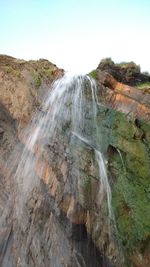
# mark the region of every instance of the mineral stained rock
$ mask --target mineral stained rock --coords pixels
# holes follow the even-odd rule
[[[68,150],[68,141],[64,135],[59,135],[55,141],[46,147],[41,155],[34,171],[40,182],[39,186],[33,189],[18,217],[13,211],[16,191],[15,182],[12,177],[11,162],[14,162],[15,153],[20,154],[27,141],[22,137],[21,132],[31,119],[34,112],[41,109],[41,103],[44,95],[54,80],[63,75],[64,71],[58,68],[53,64],[43,59],[36,61],[25,61],[2,55],[0,59],[0,194],[0,265],[4,267],[46,267],[50,266],[54,267],[99,266],[112,266],[149,267],[150,263],[150,186],[149,182],[150,172],[150,95],[148,90],[141,90],[134,87],[140,79],[145,82],[150,80],[150,76],[140,76],[140,71],[135,65],[130,67],[137,74],[133,76],[124,66],[124,71],[120,71],[112,64],[115,72],[107,68],[103,61],[96,71],[96,78],[98,87],[97,92],[99,103],[97,117],[98,133],[99,133],[101,149],[107,160],[108,176],[112,191],[112,201],[118,232],[111,241],[108,237],[108,228],[106,200],[99,209],[99,192],[100,182],[92,148],[84,144],[72,144],[72,150],[76,145],[77,155],[80,159],[81,180],[78,185],[79,199],[76,194],[77,186],[76,171],[73,166],[74,162]],[[32,155],[38,153],[38,148],[31,152]],[[125,263],[118,257],[124,255]],[[67,126],[63,131],[67,133]],[[118,253],[118,247],[122,248]],[[14,148],[15,150],[8,159]]]

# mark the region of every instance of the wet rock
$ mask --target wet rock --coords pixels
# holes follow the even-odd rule
[[[8,258],[7,265],[12,267],[45,267],[50,266],[61,267],[66,266],[70,267],[83,266],[91,267],[122,266],[148,267],[149,263],[149,240],[150,218],[149,201],[150,197],[149,186],[150,166],[149,168],[150,153],[149,98],[148,92],[143,93],[132,87],[121,83],[110,74],[97,70],[99,87],[98,96],[100,103],[97,112],[97,130],[93,126],[91,120],[92,114],[90,110],[91,106],[90,102],[91,96],[88,89],[88,83],[86,83],[86,95],[88,102],[85,126],[88,137],[93,136],[93,140],[98,133],[101,150],[107,159],[108,175],[112,191],[112,202],[116,221],[116,225],[108,219],[107,199],[105,192],[101,195],[101,182],[98,172],[98,168],[94,153],[95,143],[89,144],[68,133],[70,125],[68,122],[49,144],[47,139],[44,145],[41,139],[31,152],[27,146],[28,160],[38,157],[34,170],[34,179],[40,182],[30,189],[25,182],[27,193],[20,190],[18,197],[17,184],[9,174],[9,168],[14,161],[16,165],[27,140],[26,135],[19,134],[21,144],[17,148],[17,159],[12,158],[4,169],[4,164],[15,145],[19,140],[17,139],[18,131],[25,126],[31,117],[32,112],[39,107],[37,103],[57,75],[62,75],[62,71],[57,69],[54,65],[45,60],[25,62],[2,56],[0,60],[1,82],[2,89],[0,100],[3,105],[0,108],[0,166],[1,170],[0,183],[0,210],[1,214],[0,221],[1,233],[0,238],[1,266],[5,265]],[[125,263],[120,259],[124,253]],[[19,200],[25,197],[23,205]],[[74,164],[77,158],[78,165]],[[29,173],[25,181],[30,177]],[[112,231],[110,236],[110,226]]]

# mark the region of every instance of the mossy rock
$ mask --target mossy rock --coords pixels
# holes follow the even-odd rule
[[[97,79],[97,72],[98,71],[95,70],[91,71],[88,75],[92,77],[93,79]]]
[[[137,84],[136,88],[141,89],[150,89],[150,82],[144,82]]]
[[[150,233],[150,197],[149,174],[149,170],[146,157],[145,156],[145,161],[141,162],[135,157],[133,158],[128,152],[124,152],[120,151],[120,155],[116,149],[114,154],[109,159],[109,165],[110,177],[113,176],[112,197],[112,202],[115,214],[116,221],[118,229],[119,237],[123,245],[124,251],[128,258],[130,254],[139,247],[139,243],[142,250],[143,243],[148,237]]]
[[[32,76],[35,88],[38,89],[41,85],[41,78],[38,72],[32,69],[31,72],[31,76]]]
[[[99,135],[101,140],[103,151],[107,156],[108,162],[108,175],[112,190],[112,203],[118,230],[118,237],[121,241],[124,252],[126,258],[129,259],[135,251],[143,252],[148,243],[150,236],[150,186],[149,182],[150,172],[150,124],[143,121],[139,121],[118,111],[99,106],[97,118]],[[128,266],[131,266],[131,261]]]

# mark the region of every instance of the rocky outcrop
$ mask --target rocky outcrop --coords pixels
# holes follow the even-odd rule
[[[133,117],[134,118],[140,119],[144,119],[145,121],[149,121],[150,119],[150,92],[147,90],[141,90],[134,87],[129,86],[119,82],[111,75],[109,73],[101,71],[98,68],[96,74],[97,79],[101,92],[99,95],[99,100],[109,107],[122,112]]]
[[[12,118],[15,119],[17,124],[18,124],[17,128],[22,128],[26,126],[29,121],[31,117],[32,112],[36,110],[41,105],[41,101],[43,96],[46,92],[49,87],[50,87],[51,83],[63,74],[63,70],[59,69],[53,64],[46,60],[42,59],[38,61],[29,61],[19,60],[11,57],[0,55],[0,98],[1,104],[3,104],[8,111]]]
[[[117,225],[120,238],[122,241],[122,248],[128,260],[125,266],[148,266],[150,261],[149,256],[150,228],[149,219],[150,210],[149,203],[149,195],[148,191],[149,186],[150,166],[150,156],[149,143],[150,125],[127,115],[108,108],[100,108],[99,112],[100,130],[103,148],[104,153],[107,155],[109,176],[112,190],[112,201]]]
[[[15,122],[11,117],[8,112],[3,105],[0,104],[0,266],[6,266],[11,267],[8,262],[7,260],[10,255],[10,260],[11,262],[10,249],[11,251],[12,237],[12,204],[10,201],[8,204],[8,199],[10,198],[12,183],[11,179],[8,178],[9,174],[9,169],[5,168],[5,164],[18,141],[17,136],[17,131],[15,126]],[[2,265],[2,261],[3,262],[5,263]],[[8,248],[6,252],[6,247]]]
[[[150,82],[150,77],[148,73],[141,73],[140,68],[140,66],[135,64],[134,62],[128,62],[116,63],[116,64],[110,59],[112,58],[104,58],[100,63],[98,67],[99,70],[104,71],[108,73],[114,77],[117,81],[131,86],[134,86],[138,84],[143,83]]]
[[[31,188],[23,207],[21,201],[24,196],[23,192],[19,195],[14,181],[10,175],[11,164],[20,160],[22,151],[26,142],[25,136],[20,134],[20,130],[25,127],[31,118],[32,113],[37,109],[40,113],[44,112],[40,106],[42,96],[47,90],[51,83],[64,72],[45,60],[25,62],[1,55],[1,64],[0,69],[1,73],[0,94],[1,109],[0,130],[0,145],[1,152],[0,163],[1,170],[0,197],[1,205],[0,264],[4,267],[9,266],[26,267],[69,266],[67,267],[85,266],[89,267],[93,266],[102,267],[110,266],[149,267],[150,214],[149,205],[150,148],[149,144],[150,138],[149,112],[150,102],[149,93],[141,91],[130,86],[121,83],[105,71],[97,70],[97,78],[98,88],[97,93],[99,101],[97,119],[97,132],[99,136],[101,149],[107,160],[108,176],[112,191],[112,200],[116,223],[116,227],[113,222],[112,236],[109,235],[110,223],[108,219],[107,201],[105,195],[100,194],[101,184],[99,178],[97,163],[95,159],[94,148],[78,138],[69,134],[69,122],[65,124],[53,141],[42,146],[42,141],[31,151],[27,148],[28,159],[38,155],[38,159],[34,171],[34,180],[38,179],[39,184]],[[95,130],[92,126],[91,114],[87,112],[86,128],[89,135],[95,135]],[[4,164],[17,142],[16,151],[5,166]],[[74,160],[75,156],[78,160],[78,167],[80,171],[80,178]],[[86,89],[89,102],[89,111],[91,98]],[[125,263],[120,259],[124,255]]]
[[[128,259],[127,265],[132,266],[148,266],[150,262],[149,256],[150,232],[149,216],[146,216],[150,213],[149,204],[149,195],[147,194],[149,186],[150,168],[150,152],[149,147],[150,125],[150,99],[149,84],[147,84],[141,89],[131,86],[141,82],[149,82],[150,76],[140,73],[140,68],[136,73],[137,65],[131,64],[134,70],[130,77],[131,79],[127,79],[128,67],[130,68],[130,64],[125,64],[126,69],[122,69],[122,65],[115,65],[112,61],[108,62],[104,60],[100,64],[94,74],[99,87],[99,92],[98,97],[100,102],[104,104],[104,107],[99,106],[99,115],[100,129],[103,151],[108,160],[108,167],[110,180],[112,185],[113,203],[118,230],[122,241],[124,252]]]

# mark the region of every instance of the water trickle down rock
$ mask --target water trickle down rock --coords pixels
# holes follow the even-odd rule
[[[47,94],[43,103],[42,112],[38,112],[33,118],[29,127],[20,134],[20,138],[26,144],[22,152],[15,156],[15,168],[13,180],[15,187],[15,200],[13,209],[14,223],[14,238],[13,251],[15,251],[15,257],[17,266],[49,266],[60,267],[66,264],[73,266],[96,266],[109,264],[97,251],[92,242],[88,241],[87,232],[91,233],[90,225],[95,216],[95,208],[97,213],[96,219],[99,224],[101,219],[100,214],[101,205],[103,198],[107,197],[109,216],[112,216],[111,203],[111,193],[106,173],[104,160],[100,151],[97,139],[96,112],[96,84],[87,76],[73,76],[65,75],[64,77],[55,82],[51,89]],[[112,246],[109,234],[109,222],[107,218],[105,223],[101,223],[105,229],[101,230],[99,225],[97,231],[102,231],[96,235],[93,241],[99,242],[102,236],[104,244],[101,244],[101,250],[105,244],[105,252],[106,256],[115,255],[117,258],[117,250],[114,245]],[[57,227],[61,222],[64,232],[57,233]],[[95,256],[90,264],[90,256],[93,252]],[[95,169],[98,161],[99,172]],[[62,238],[62,242],[58,242],[58,238]],[[48,225],[48,220],[51,227],[51,232]],[[113,249],[113,253],[109,250]]]
[[[126,260],[125,266],[149,267],[149,247],[150,219],[149,190],[150,128],[148,123],[149,117],[149,98],[148,93],[143,93],[132,87],[115,82],[116,86],[112,89],[112,76],[110,84],[99,79],[97,91],[97,99],[105,105],[97,104],[96,130],[92,119],[95,112],[91,100],[93,95],[88,85],[87,78],[84,84],[85,105],[84,126],[86,133],[81,131],[75,132],[70,120],[66,121],[62,128],[57,125],[57,133],[51,142],[44,137],[33,145],[33,149],[28,149],[30,144],[35,142],[34,138],[28,140],[29,128],[32,134],[36,128],[37,119],[41,120],[48,111],[41,108],[39,114],[32,123],[33,129],[29,127],[26,131],[19,135],[20,139],[25,145],[26,149],[20,143],[16,148],[16,152],[9,162],[8,167],[4,169],[4,164],[17,139],[17,133],[16,122],[12,120],[9,114],[16,120],[15,106],[5,102],[3,97],[7,95],[10,103],[11,89],[7,90],[7,84],[3,83],[6,78],[13,83],[20,78],[17,67],[17,73],[12,72],[16,67],[12,66],[11,72],[6,74],[5,63],[1,77],[1,86],[5,94],[1,94],[1,99],[7,110],[1,116],[0,124],[1,128],[0,135],[1,155],[0,159],[1,175],[1,193],[0,197],[1,209],[0,260],[3,266],[20,266],[65,266],[90,266],[109,265],[108,261],[104,263],[98,251],[102,251],[116,265],[117,245],[109,240],[109,226],[107,218],[108,213],[106,197],[102,196],[102,203],[99,192],[100,185],[98,165],[95,161],[95,155],[94,150],[98,147],[107,158],[109,181],[112,191],[112,201],[118,230]],[[19,187],[10,172],[15,173],[23,151],[31,160],[34,164],[33,176],[27,172],[33,179],[30,187],[21,174],[22,182]],[[27,67],[26,76],[21,82],[25,82],[29,75],[29,69],[33,69],[35,74],[42,75],[44,60],[40,64],[36,62],[28,64],[20,62],[22,78],[23,65]],[[23,196],[24,201],[14,204],[17,199],[21,199],[21,191],[18,195],[18,188],[22,189],[23,183],[29,190]],[[24,117],[19,115],[17,123],[24,126]],[[71,110],[72,105],[70,100],[65,107]],[[101,78],[105,79],[106,75],[103,71]],[[13,100],[18,91],[15,91],[13,86],[14,93]],[[79,109],[75,109],[78,116],[81,104]],[[34,70],[35,64],[39,71]],[[31,89],[29,82],[27,90]],[[42,80],[41,90],[44,85]],[[15,65],[19,63],[15,59]],[[126,114],[114,110],[120,110]],[[31,162],[27,160],[29,167]],[[21,209],[22,213],[17,213]],[[78,94],[80,99],[82,95]]]

